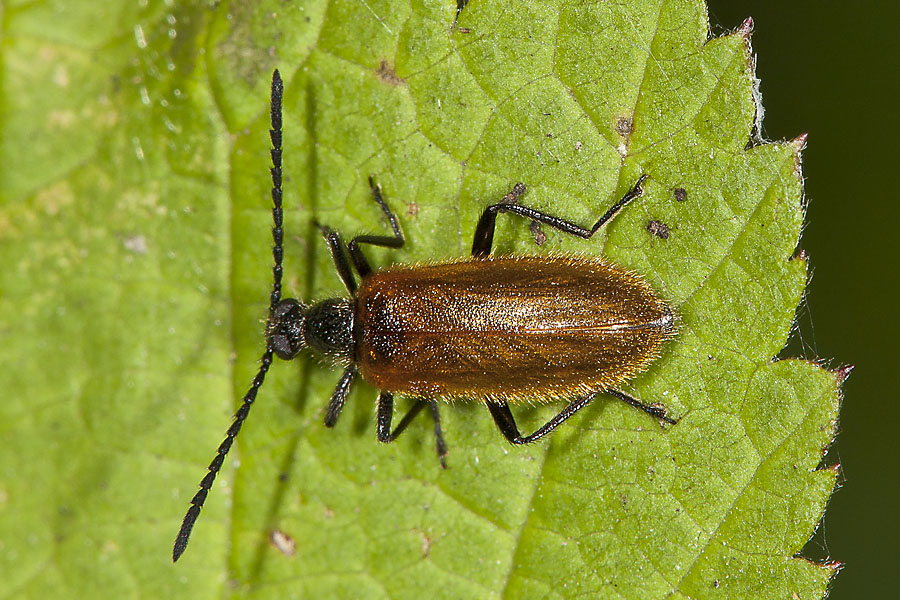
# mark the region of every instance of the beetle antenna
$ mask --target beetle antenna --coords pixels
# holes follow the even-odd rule
[[[260,368],[234,417],[233,421],[208,468],[208,472],[199,484],[200,488],[194,496],[176,538],[173,549],[173,562],[178,560],[185,550],[195,523],[224,460],[249,413],[251,407],[272,363],[273,351],[271,344],[267,339],[267,347],[261,358]],[[270,298],[270,316],[281,298],[283,247],[282,176],[282,108],[283,84],[277,68],[273,73],[271,89],[270,134],[272,146],[270,153],[272,162],[271,174],[272,184],[271,194],[273,205],[273,286]]]
[[[270,169],[272,182],[271,194],[273,205],[272,213],[273,217],[273,287],[270,299],[270,313],[274,311],[281,298],[282,266],[283,254],[283,243],[282,178],[282,106],[283,84],[277,68],[273,73],[272,81],[270,118],[271,122],[270,136],[272,145],[270,153],[273,167]]]

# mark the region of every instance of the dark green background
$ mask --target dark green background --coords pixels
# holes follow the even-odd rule
[[[808,205],[807,222],[801,245],[811,257],[812,277],[806,301],[798,313],[800,336],[789,348],[794,355],[804,347],[807,356],[821,358],[826,366],[857,365],[846,385],[838,439],[825,461],[842,465],[839,487],[830,504],[823,526],[807,548],[807,555],[839,561],[847,564],[834,583],[830,600],[894,597],[898,527],[898,469],[900,465],[898,387],[900,368],[896,363],[898,275],[896,261],[898,207],[895,189],[900,131],[898,66],[900,42],[894,27],[900,17],[900,5],[893,3],[846,3],[710,0],[710,24],[715,35],[737,27],[748,15],[756,22],[752,40],[765,110],[764,136],[769,139],[789,139],[808,131],[808,146],[803,155]]]

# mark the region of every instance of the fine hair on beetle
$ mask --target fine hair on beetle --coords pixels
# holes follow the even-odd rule
[[[257,396],[275,356],[288,361],[307,348],[344,368],[328,404],[324,419],[326,427],[335,427],[354,379],[358,376],[380,390],[376,412],[376,436],[380,442],[393,442],[424,408],[432,415],[439,464],[446,468],[447,447],[442,434],[438,400],[474,399],[485,404],[501,433],[511,444],[528,444],[545,436],[600,395],[608,394],[665,423],[676,424],[661,404],[647,404],[619,390],[619,386],[648,368],[675,331],[675,313],[641,277],[601,258],[566,255],[528,256],[496,256],[491,254],[497,214],[511,213],[558,231],[587,240],[643,192],[644,175],[588,229],[517,203],[527,186],[519,182],[500,202],[485,207],[475,228],[471,257],[418,265],[397,265],[374,271],[360,248],[366,245],[400,249],[406,240],[374,177],[368,178],[372,198],[387,220],[392,235],[358,235],[345,244],[337,232],[319,225],[339,277],[348,291],[347,297],[331,298],[309,306],[298,299],[282,299],[283,220],[282,201],[282,81],[277,69],[272,76],[271,98],[273,282],[262,362],[185,516],[173,548],[173,560],[179,560],[214,481]],[[509,405],[566,400],[567,406],[530,435],[521,435]],[[413,398],[413,406],[392,430],[394,394]]]

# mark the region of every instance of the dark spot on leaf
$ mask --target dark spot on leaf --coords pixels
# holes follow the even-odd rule
[[[518,202],[518,199],[527,189],[524,183],[520,182],[516,183],[511,191],[503,197],[502,202],[506,203],[515,204]]]
[[[380,64],[376,72],[377,75],[381,81],[390,85],[398,86],[405,83],[405,81],[397,75],[393,65],[385,59],[383,59]]]
[[[547,236],[542,230],[539,222],[533,220],[529,226],[529,229],[531,233],[537,246],[542,246],[546,242]]]
[[[621,117],[616,120],[615,129],[618,134],[623,137],[628,137],[632,133],[633,129],[633,121],[631,117]]]
[[[647,224],[646,228],[649,233],[664,240],[669,239],[669,226],[661,221],[655,220],[650,220]]]
[[[685,189],[681,188],[675,188],[674,192],[674,196],[676,201],[682,202],[686,201],[687,197],[687,193]]]

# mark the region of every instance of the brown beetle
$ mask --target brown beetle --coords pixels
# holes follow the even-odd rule
[[[659,404],[645,404],[615,388],[648,367],[675,330],[673,312],[640,277],[601,259],[572,256],[490,256],[496,217],[501,211],[516,214],[569,234],[588,239],[642,192],[644,177],[589,229],[514,203],[526,188],[520,183],[499,203],[486,207],[476,227],[471,258],[431,264],[397,266],[374,272],[360,249],[361,244],[398,248],[405,244],[397,220],[385,202],[379,187],[369,178],[373,196],[394,231],[392,236],[356,236],[345,246],[336,232],[320,226],[339,274],[351,297],[329,299],[309,307],[294,299],[281,299],[282,257],[282,141],[281,122],[282,82],[276,69],[272,81],[271,112],[274,279],[267,330],[267,344],[259,370],[192,501],[174,545],[173,561],[180,557],[213,482],[261,387],[274,355],[288,361],[307,347],[346,366],[328,405],[324,424],[334,427],[356,374],[381,390],[377,406],[377,440],[392,442],[422,409],[429,406],[433,416],[437,450],[443,467],[447,450],[441,433],[437,398],[478,399],[486,404],[502,434],[513,444],[526,444],[542,438],[602,393],[608,393],[668,423],[676,423]],[[560,413],[529,436],[521,436],[508,404],[565,400],[571,401]],[[392,432],[394,393],[418,399]],[[360,276],[359,286],[351,272],[351,263]]]

